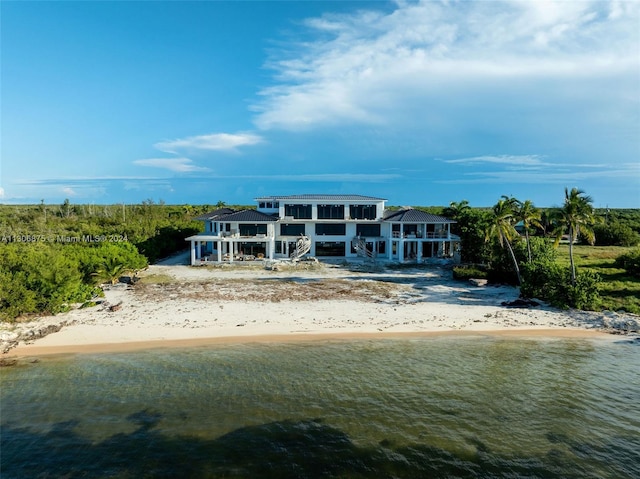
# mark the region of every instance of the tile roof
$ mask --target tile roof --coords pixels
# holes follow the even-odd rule
[[[221,216],[215,219],[226,221],[233,222],[277,222],[279,218],[251,209],[244,209],[246,210],[237,211],[230,214]]]
[[[359,195],[338,195],[326,194],[322,195],[316,194],[303,194],[301,195],[275,196],[265,196],[256,198],[257,201],[263,200],[268,201],[304,200],[315,201],[387,201],[383,198]]]
[[[385,211],[384,221],[392,222],[423,223],[455,223],[455,221],[445,217],[425,212],[411,208],[407,209],[403,209],[396,211]]]
[[[194,220],[205,221],[214,219],[214,218],[230,214],[235,212],[235,210],[228,208],[221,208],[198,216],[194,218]]]

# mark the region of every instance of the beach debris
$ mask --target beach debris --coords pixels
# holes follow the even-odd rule
[[[110,312],[114,312],[120,310],[122,307],[122,301],[121,301],[117,303],[109,306],[108,309]]]
[[[15,366],[17,363],[17,359],[13,358],[0,358],[0,367],[8,367]]]
[[[472,284],[478,287],[486,286],[488,282],[488,280],[487,279],[471,278],[470,277],[469,282]]]
[[[536,307],[540,305],[538,302],[532,300],[524,299],[517,299],[512,301],[505,301],[501,303],[502,306],[514,308],[523,308]]]

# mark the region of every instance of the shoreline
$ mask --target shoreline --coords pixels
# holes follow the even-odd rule
[[[449,269],[435,265],[411,268],[378,268],[375,272],[335,265],[284,265],[276,271],[266,269],[191,267],[178,264],[161,264],[148,267],[134,287],[123,283],[105,287],[105,298],[100,305],[10,326],[0,324],[5,359],[59,355],[130,351],[161,348],[190,347],[226,344],[425,337],[464,336],[575,338],[617,338],[612,333],[638,332],[640,322],[637,316],[610,312],[563,311],[541,304],[534,307],[515,308],[508,305],[520,296],[517,288],[505,286],[481,286],[453,280]]]
[[[544,340],[567,339],[581,339],[605,341],[615,341],[620,337],[604,331],[575,328],[554,329],[475,330],[457,330],[410,332],[359,332],[266,334],[254,335],[227,336],[141,341],[131,341],[115,343],[76,344],[52,346],[26,345],[18,346],[3,358],[8,360],[62,356],[139,352],[160,349],[175,349],[248,344],[288,344],[315,343],[329,341],[400,340],[446,338],[454,337],[463,338],[506,338],[526,340],[531,339]]]

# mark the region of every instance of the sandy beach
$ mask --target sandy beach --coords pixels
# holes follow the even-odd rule
[[[452,280],[450,268],[445,265],[398,267],[378,265],[303,262],[267,268],[260,262],[233,265],[192,267],[184,265],[185,257],[178,256],[142,271],[135,286],[122,283],[105,287],[105,296],[98,305],[28,322],[2,326],[0,333],[6,358],[72,353],[123,351],[158,347],[191,346],[230,342],[269,341],[289,341],[367,337],[396,337],[410,335],[461,334],[612,338],[612,334],[638,330],[638,316],[612,312],[561,311],[542,304],[524,308],[504,306],[518,298],[519,289],[506,286],[477,285]]]

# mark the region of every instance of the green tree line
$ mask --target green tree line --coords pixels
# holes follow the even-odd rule
[[[133,205],[75,205],[66,199],[61,205],[0,205],[0,320],[14,320],[19,316],[63,311],[75,303],[87,302],[100,293],[99,284],[116,281],[120,277],[185,248],[185,238],[200,231],[203,225],[195,217],[215,208],[226,206],[223,201],[213,205],[167,205],[149,200]],[[443,214],[457,221],[453,229],[462,239],[462,256],[465,263],[481,265],[483,272],[493,281],[521,284],[523,294],[545,299],[556,305],[589,308],[597,307],[598,278],[588,271],[577,271],[571,254],[571,267],[566,269],[558,264],[552,242],[568,234],[571,248],[575,242],[604,241],[608,244],[635,245],[640,237],[640,210],[594,210],[591,205],[591,199],[578,190],[566,190],[565,205],[554,209],[538,209],[530,202],[502,196],[493,208],[472,208],[467,201],[453,202],[447,207],[416,207],[437,214]],[[629,253],[617,262],[632,274],[638,275],[640,253]],[[570,210],[577,201],[578,210]],[[583,212],[589,213],[582,221]]]
[[[480,276],[495,282],[520,285],[522,296],[541,299],[560,307],[574,307],[580,309],[598,309],[600,305],[599,285],[601,280],[599,275],[588,269],[578,270],[574,260],[574,245],[581,243],[598,244],[598,236],[603,235],[602,245],[634,246],[640,244],[640,211],[622,209],[622,213],[609,210],[597,210],[592,206],[593,200],[583,190],[566,188],[562,206],[543,210],[536,208],[530,200],[522,201],[515,198],[504,196],[490,209],[471,208],[468,201],[454,202],[441,213],[457,221],[452,231],[461,236],[461,252],[463,261],[469,265],[456,268],[453,273],[460,278]],[[615,263],[627,271],[630,276],[637,276],[639,252],[622,255]],[[569,268],[564,268],[557,260],[556,248],[561,241],[569,244]]]
[[[11,321],[25,315],[62,312],[75,304],[90,301],[101,292],[97,284],[117,281],[119,277],[144,268],[151,262],[186,248],[185,238],[200,231],[203,224],[193,219],[214,207],[207,205],[168,205],[147,200],[137,205],[73,205],[68,199],[59,205],[0,205],[0,320]]]

